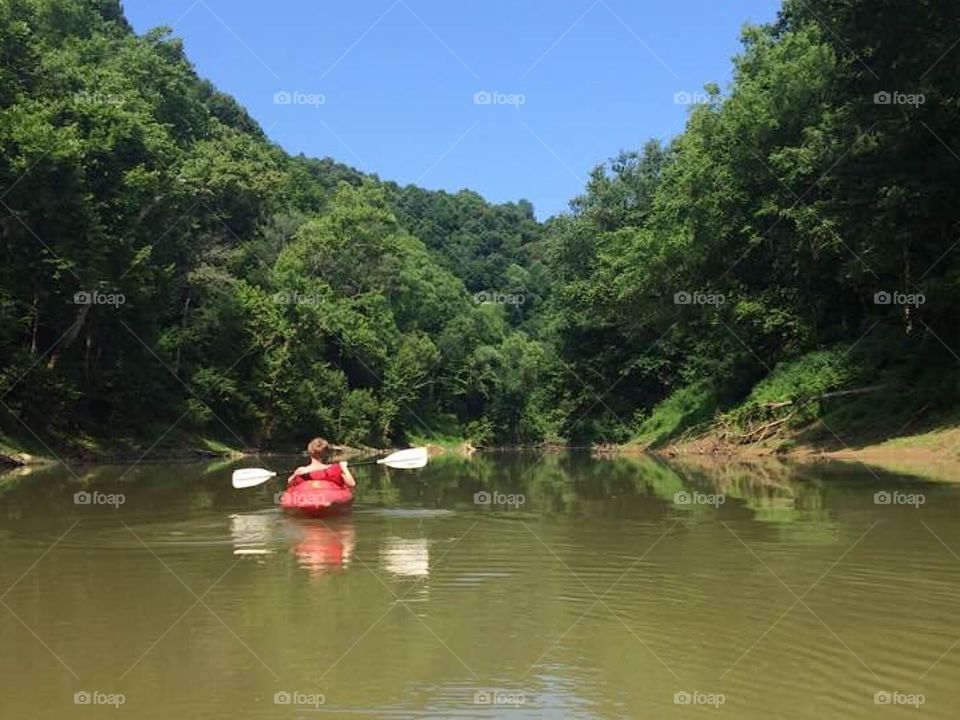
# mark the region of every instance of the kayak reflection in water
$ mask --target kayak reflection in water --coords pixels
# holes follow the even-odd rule
[[[230,516],[230,527],[235,555],[241,556],[264,557],[272,555],[279,549],[287,546],[295,555],[298,565],[308,570],[314,576],[347,568],[353,556],[356,542],[354,528],[349,519],[343,517],[326,520],[279,518],[274,510],[255,513],[237,514]]]
[[[347,568],[353,555],[356,543],[355,531],[351,522],[345,518],[337,518],[326,521],[298,520],[287,520],[289,531],[294,543],[293,549],[299,565],[307,570],[315,577]]]

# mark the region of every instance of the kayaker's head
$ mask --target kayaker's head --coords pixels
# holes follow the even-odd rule
[[[325,461],[328,455],[329,447],[328,441],[321,437],[317,437],[310,441],[307,447],[307,451],[311,458],[322,462]]]

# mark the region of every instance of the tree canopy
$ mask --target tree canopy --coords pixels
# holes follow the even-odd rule
[[[155,437],[175,426],[216,435],[233,444],[275,445],[318,432],[347,443],[392,443],[410,436],[464,436],[480,442],[623,441],[652,430],[669,436],[747,401],[766,378],[822,375],[825,357],[836,384],[877,381],[916,386],[914,404],[957,402],[955,339],[960,338],[957,198],[960,174],[960,50],[953,48],[960,6],[891,0],[879,11],[860,0],[788,0],[772,25],[745,28],[730,88],[706,85],[707,101],[692,108],[685,130],[667,145],[650,141],[597,167],[568,212],[539,223],[528,201],[496,205],[469,191],[435,192],[380,180],[329,159],[292,157],[273,144],[240,104],[197,76],[179,41],[164,27],[136,36],[116,0],[7,0],[0,10],[0,432],[61,438],[76,434]],[[805,389],[777,379],[770,387]]]

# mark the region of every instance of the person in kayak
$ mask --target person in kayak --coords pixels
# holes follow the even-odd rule
[[[312,461],[308,465],[299,467],[292,473],[287,482],[288,490],[305,481],[324,481],[344,487],[352,488],[356,486],[355,480],[348,468],[345,460],[331,466],[325,462],[329,454],[329,444],[324,438],[318,437],[310,441],[306,449]]]

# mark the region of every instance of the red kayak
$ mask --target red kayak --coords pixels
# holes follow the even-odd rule
[[[340,465],[330,465],[326,469],[297,477],[297,481],[280,495],[280,505],[284,510],[303,515],[316,517],[333,514],[349,509],[354,498],[353,489],[343,483]]]

